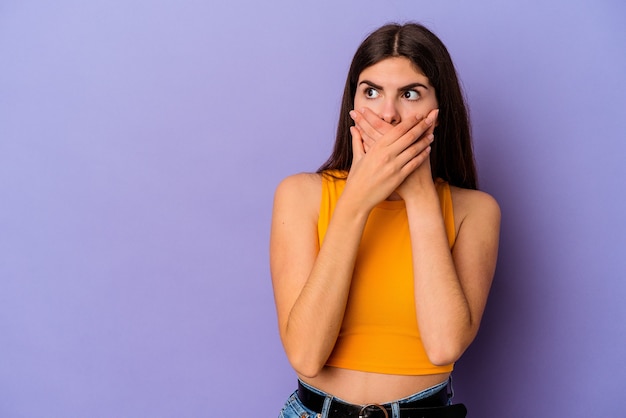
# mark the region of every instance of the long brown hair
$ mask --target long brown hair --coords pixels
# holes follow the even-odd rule
[[[348,113],[354,108],[354,100],[359,76],[363,70],[387,58],[402,56],[407,58],[423,72],[435,90],[439,108],[438,125],[435,129],[435,140],[432,144],[430,159],[433,177],[442,179],[456,186],[471,189],[477,189],[477,177],[471,139],[471,132],[467,107],[452,60],[445,46],[440,39],[424,26],[414,23],[403,24],[388,24],[371,33],[358,48],[352,61],[345,85],[341,107],[334,150],[328,160],[318,169],[318,173],[331,169],[349,171],[353,158],[349,127],[354,124]]]

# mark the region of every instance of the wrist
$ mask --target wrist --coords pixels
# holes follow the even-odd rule
[[[405,193],[403,193],[402,197],[408,209],[410,207],[414,207],[420,209],[425,209],[429,207],[436,208],[440,206],[438,193],[434,183],[430,182],[430,184],[421,182],[422,183],[414,185]]]
[[[365,224],[373,207],[369,207],[366,205],[358,203],[357,201],[350,198],[350,195],[344,192],[337,202],[333,216],[344,216],[348,219],[355,221],[357,224],[361,223]]]

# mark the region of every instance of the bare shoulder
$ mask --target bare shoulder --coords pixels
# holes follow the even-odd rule
[[[277,192],[294,192],[299,190],[304,192],[309,191],[321,191],[321,174],[315,173],[303,173],[305,172],[291,175],[283,179],[278,185]]]
[[[299,173],[287,177],[280,182],[276,190],[274,200],[274,213],[284,211],[310,214],[319,212],[319,207],[321,196],[321,175],[317,173]]]
[[[483,224],[491,224],[499,228],[500,219],[501,215],[499,206],[496,200],[492,196],[485,192],[481,191],[450,186],[454,210],[455,222],[457,225],[457,232],[465,221],[471,219],[479,222]]]

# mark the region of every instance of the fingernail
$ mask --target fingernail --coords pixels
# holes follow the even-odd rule
[[[425,122],[427,125],[428,126],[432,125],[432,124],[437,118],[439,111],[439,109],[437,109],[429,115],[425,121]]]
[[[352,109],[349,113],[350,117],[353,119],[357,118],[356,117],[356,112],[353,110]]]
[[[431,142],[431,144],[434,140],[434,134],[429,134],[428,137],[429,142]]]

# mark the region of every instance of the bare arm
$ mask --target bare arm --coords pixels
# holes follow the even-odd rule
[[[317,215],[320,199],[320,176],[303,174],[285,179],[278,188],[276,193],[270,243],[270,263],[281,338],[288,357],[295,370],[302,375],[311,377],[317,374],[332,351],[340,328],[346,305],[356,253],[367,215],[348,204],[338,202],[322,247],[318,249],[317,226]],[[315,181],[319,184],[309,184]]]
[[[499,207],[493,198],[482,192],[458,189],[456,211],[462,218],[454,248],[450,252],[437,194],[433,184],[433,189],[423,190],[420,195],[406,200],[410,229],[414,269],[415,297],[418,321],[425,348],[431,362],[440,365],[450,364],[458,359],[476,336],[484,310],[495,269],[498,245],[500,216]]]

